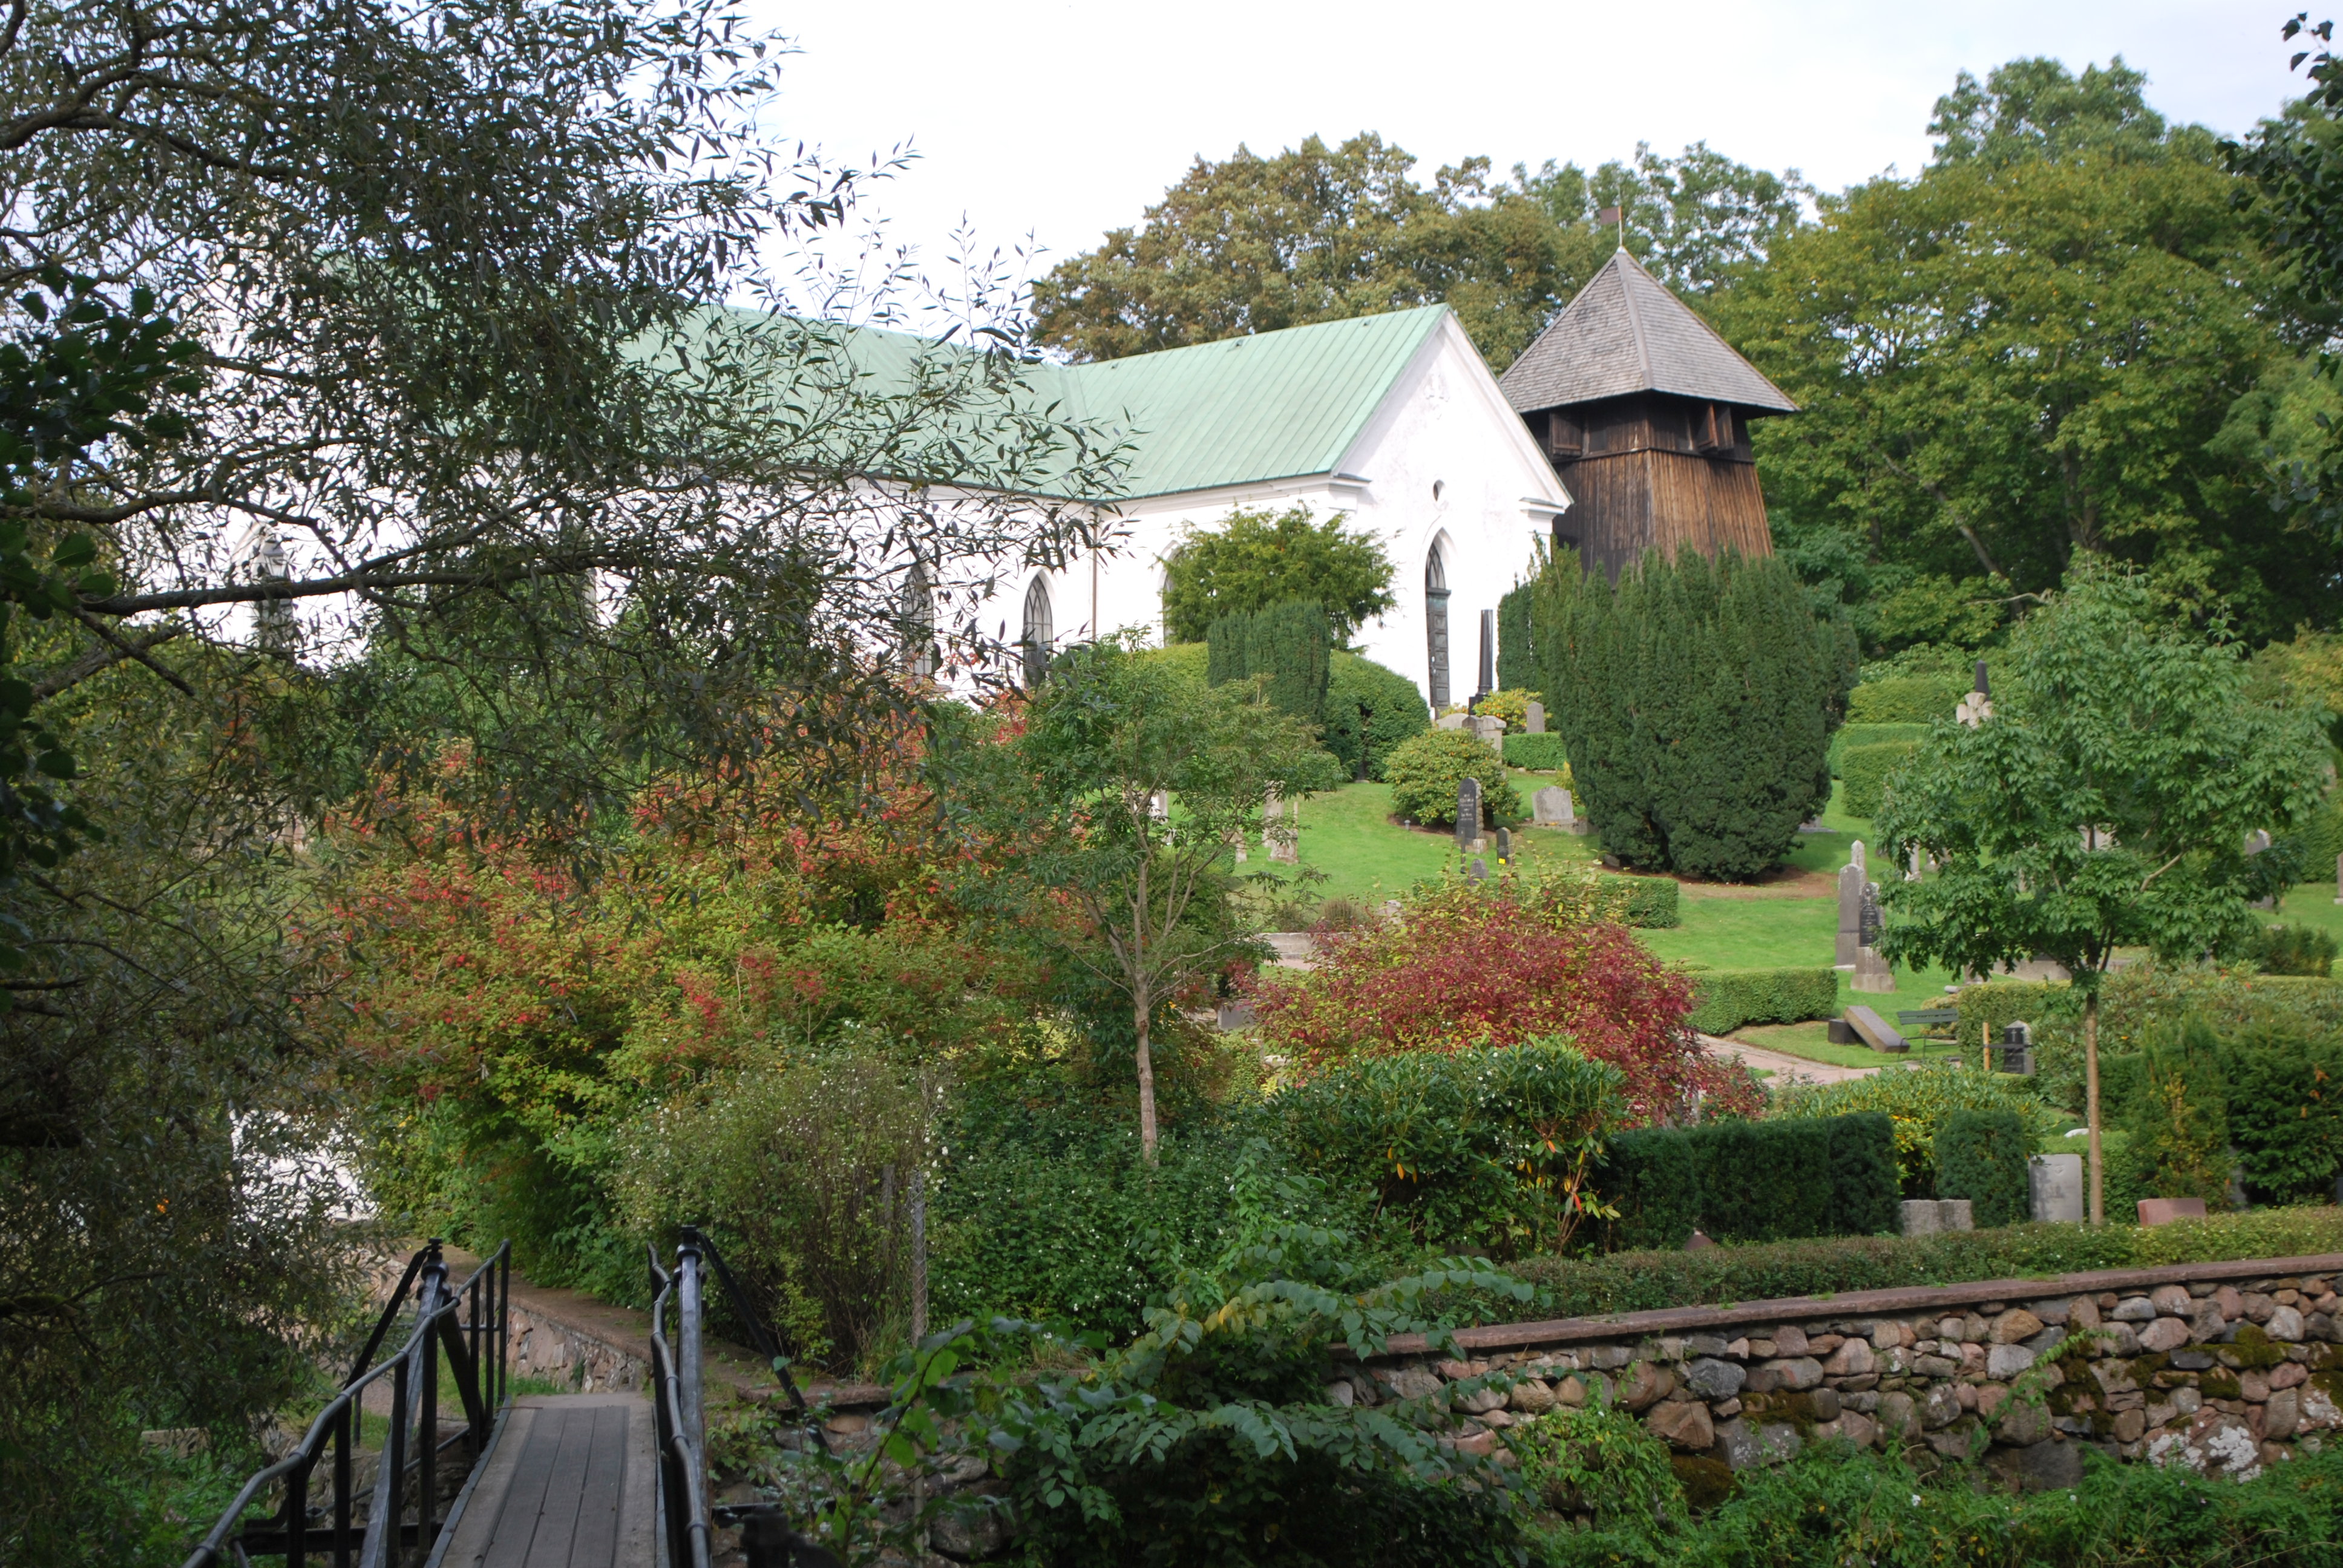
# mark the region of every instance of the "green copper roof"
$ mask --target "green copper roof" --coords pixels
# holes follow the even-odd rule
[[[1333,473],[1405,368],[1448,311],[1443,305],[1319,324],[1114,360],[1026,367],[1024,406],[1092,422],[1129,437],[1131,447],[1121,498],[1135,498]],[[927,356],[960,353],[958,347],[892,330],[849,327],[836,340],[859,376],[880,387],[909,387]],[[720,320],[746,327],[772,318],[729,310],[712,316],[689,332],[689,353],[705,359],[711,328]],[[1031,485],[1034,493],[1055,493],[1056,487],[1042,479]],[[654,356],[673,366],[673,353]]]
[[[1145,355],[1064,367],[1070,411],[1130,429],[1136,447],[1125,490],[1133,498],[1333,472],[1408,364],[1447,312],[1443,305],[1320,324]]]

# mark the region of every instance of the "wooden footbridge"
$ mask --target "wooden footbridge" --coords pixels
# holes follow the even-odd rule
[[[705,1454],[701,1372],[704,1271],[710,1263],[763,1352],[779,1359],[772,1334],[753,1316],[715,1250],[688,1230],[671,1272],[653,1258],[649,1392],[511,1398],[507,1388],[510,1278],[508,1243],[453,1286],[438,1241],[415,1253],[341,1389],[287,1455],[252,1477],[188,1560],[185,1568],[242,1568],[256,1561],[277,1560],[293,1568],[714,1568],[716,1521]],[[767,1509],[722,1510],[739,1527],[746,1568],[840,1568],[832,1554],[798,1536]],[[783,1369],[784,1396],[802,1413],[805,1402]],[[403,1346],[386,1355],[383,1347],[402,1322],[409,1328]]]

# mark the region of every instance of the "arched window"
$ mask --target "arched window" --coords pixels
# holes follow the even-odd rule
[[[923,562],[915,558],[904,580],[901,612],[905,665],[910,675],[921,678],[933,677],[939,665],[935,636],[935,614],[932,585]]]
[[[1428,682],[1432,706],[1436,715],[1450,703],[1450,679],[1449,595],[1441,545],[1435,541],[1426,558],[1424,572],[1425,620],[1428,648]]]
[[[1021,645],[1023,671],[1027,687],[1037,686],[1046,674],[1053,635],[1051,605],[1045,576],[1037,574],[1031,583],[1024,601],[1022,635]]]

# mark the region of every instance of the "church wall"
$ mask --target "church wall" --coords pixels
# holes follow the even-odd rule
[[[1568,494],[1452,317],[1433,336],[1338,467],[1340,474],[1134,500],[1122,504],[1122,537],[1112,554],[1074,563],[1047,578],[1060,644],[1134,628],[1161,641],[1162,561],[1187,525],[1208,529],[1237,508],[1278,509],[1304,503],[1321,518],[1340,510],[1381,537],[1394,563],[1394,609],[1362,628],[1355,641],[1365,656],[1407,675],[1429,696],[1423,585],[1424,558],[1435,539],[1445,540],[1450,601],[1452,699],[1469,699],[1476,680],[1479,611],[1491,608],[1531,568],[1533,548]],[[980,613],[980,624],[1016,639],[1031,573],[1004,578]]]

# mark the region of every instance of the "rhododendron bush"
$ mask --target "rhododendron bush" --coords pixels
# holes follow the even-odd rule
[[[1699,1097],[1706,1112],[1753,1112],[1763,1098],[1746,1070],[1704,1052],[1683,1020],[1692,1003],[1691,981],[1651,955],[1614,917],[1592,878],[1561,876],[1533,886],[1510,879],[1493,886],[1451,886],[1418,897],[1389,923],[1321,936],[1315,970],[1265,970],[1250,986],[1265,1050],[1290,1058],[1302,1076],[1356,1056],[1516,1045],[1532,1039],[1564,1036],[1587,1056],[1620,1069],[1631,1121],[1639,1124],[1684,1119]]]

